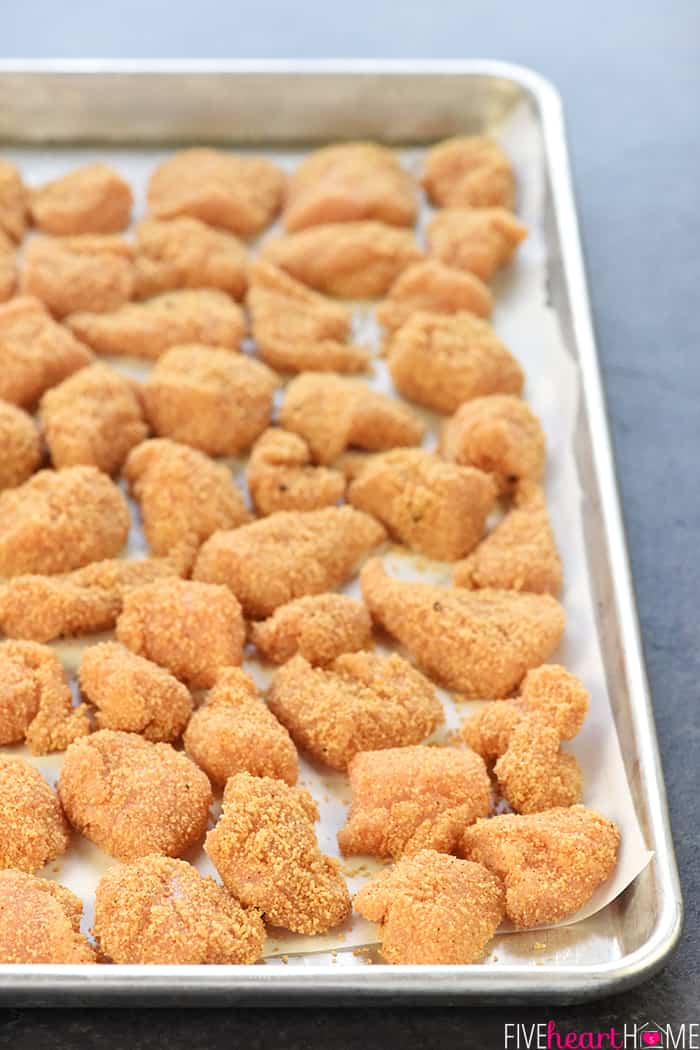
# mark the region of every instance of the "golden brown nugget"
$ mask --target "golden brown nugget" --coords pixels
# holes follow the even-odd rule
[[[561,640],[565,621],[563,608],[552,596],[485,589],[480,591],[441,588],[421,583],[402,582],[391,578],[385,573],[381,560],[376,558],[366,564],[360,575],[363,596],[374,620],[404,645],[428,674],[447,686],[471,698],[500,698],[508,696],[519,684],[529,669],[540,665],[550,656]]]
[[[164,667],[192,689],[209,688],[214,684],[221,668],[241,665],[245,636],[245,627],[240,606],[233,594],[225,587],[171,578],[157,581],[134,590],[125,596],[122,611],[117,621],[116,632],[118,640],[134,652]]]
[[[492,297],[487,287],[473,274],[459,272],[435,259],[426,259],[405,269],[391,286],[385,299],[376,310],[376,316],[381,325],[391,333],[398,329],[414,313],[420,311],[441,314],[452,314],[465,311],[487,318],[492,314]]]
[[[211,149],[195,148],[176,153],[155,168],[149,182],[147,198],[150,211],[159,219],[170,219],[180,216],[189,216],[214,226],[222,227],[245,238],[256,236],[270,224],[281,207],[285,177],[280,169],[263,157],[237,156]]]
[[[464,857],[484,865],[502,880],[505,886],[507,916],[519,929],[557,922],[575,913],[615,869],[621,834],[614,822],[587,808],[578,805],[525,816],[509,814],[478,822],[464,831],[461,852]]]
[[[244,333],[244,321],[241,309],[224,291],[207,290],[181,290],[163,293],[141,303],[129,303],[110,313],[80,312],[68,315],[65,322],[76,336],[100,354],[123,355],[155,360],[173,346],[194,343],[234,350],[238,349]]]
[[[69,829],[56,794],[36,769],[23,759],[0,753],[0,818],[2,829],[0,840],[0,869],[13,868],[30,874],[38,870],[66,851],[69,841]]]
[[[0,490],[19,486],[33,474],[42,459],[42,451],[38,431],[31,417],[15,405],[4,401],[0,401],[0,447],[2,451],[0,462]]]
[[[96,889],[94,933],[102,954],[118,964],[198,965],[203,964],[252,964],[260,958],[265,940],[265,929],[259,912],[254,909],[245,909],[225,890],[211,878],[202,876],[193,866],[184,861],[155,855],[151,855],[132,862],[110,868],[102,877]]]
[[[107,474],[118,473],[131,449],[146,438],[148,429],[143,417],[140,384],[102,363],[97,363],[81,370],[44,394],[40,402],[39,416],[43,432],[53,464],[57,468],[91,464]]]
[[[374,877],[354,896],[354,906],[360,915],[380,924],[381,954],[387,962],[397,964],[467,964],[479,961],[504,916],[504,892],[500,881],[483,866],[425,848],[414,856],[404,858],[391,868]]]
[[[99,729],[110,729],[141,734],[146,740],[173,742],[181,735],[192,713],[193,703],[187,688],[166,670],[117,643],[105,642],[86,649],[80,662],[79,679],[81,693],[96,709],[96,721]]]
[[[396,654],[385,657],[366,652],[344,653],[326,668],[314,668],[299,654],[278,670],[270,688],[268,701],[270,709],[288,730],[296,744],[318,760],[335,769],[344,769],[358,752],[417,744],[427,738],[444,719],[443,711],[432,684],[408,663]]]
[[[75,466],[58,471],[42,470],[20,486],[0,493],[0,576],[13,576],[30,573],[49,574],[66,572],[118,553],[126,541],[130,524],[127,502],[122,493],[108,477],[92,466]]]
[[[424,256],[412,231],[372,221],[330,223],[267,240],[261,248],[262,257],[291,274],[296,279],[325,294],[346,299],[368,300],[382,297],[400,273]]]
[[[333,145],[317,150],[304,159],[288,181],[283,218],[284,227],[290,232],[321,224],[365,220],[378,220],[394,226],[413,226],[417,211],[416,186],[410,175],[403,170],[396,155],[389,149],[371,142],[355,142]]]
[[[447,139],[428,150],[422,182],[431,201],[439,207],[469,206],[474,207],[502,206],[512,210],[515,202],[515,179],[510,160],[496,141],[486,136],[466,136]]]
[[[433,453],[422,449],[398,449],[374,456],[348,488],[348,500],[352,505],[376,517],[387,529],[391,536],[411,549],[432,558],[449,561],[462,557],[476,545],[483,535],[487,517],[493,507],[496,497],[496,486],[488,475],[478,470],[446,463]]]
[[[371,636],[371,619],[363,603],[343,594],[329,593],[298,598],[277,608],[269,619],[251,625],[250,639],[262,655],[276,664],[282,664],[298,653],[313,665],[327,665],[344,653],[360,650],[368,644]]]
[[[307,443],[316,462],[326,465],[333,463],[350,445],[374,451],[421,444],[426,426],[410,408],[356,380],[338,376],[309,372],[296,377],[288,386],[280,411],[280,422],[283,427],[301,436]]]
[[[231,776],[243,772],[280,779],[291,785],[297,782],[298,760],[296,749],[287,731],[277,720],[260,697],[252,679],[239,668],[224,668],[220,672],[203,706],[199,707],[190,720],[184,736],[184,743],[188,754],[204,771],[213,783],[223,787]]]
[[[241,354],[233,354],[199,345],[170,348],[157,362],[144,385],[144,401],[149,421],[155,433],[193,447],[214,456],[236,455],[248,448],[269,423],[271,417],[273,392],[279,384],[277,376],[261,363]]]
[[[59,319],[78,311],[106,312],[117,309],[132,297],[134,282],[131,244],[117,236],[84,235],[64,238],[38,237],[30,240],[24,253],[24,264],[22,272],[22,292],[40,299],[52,314]]]
[[[427,226],[426,235],[430,251],[446,266],[487,281],[491,279],[497,271],[511,262],[518,247],[527,235],[528,229],[507,209],[499,207],[486,208],[447,208],[436,213]]]
[[[464,401],[494,393],[518,394],[522,391],[524,375],[519,363],[500,340],[489,323],[468,312],[446,315],[419,312],[414,314],[394,333],[388,345],[388,365],[396,388],[405,398],[442,413],[454,413]]]
[[[348,507],[331,507],[307,512],[279,512],[234,530],[217,532],[201,546],[194,566],[193,579],[227,586],[239,600],[247,617],[261,620],[271,615],[277,607],[304,595],[319,594],[341,585],[349,579],[364,556],[386,538],[383,527],[368,515]]]
[[[23,407],[33,406],[43,392],[92,362],[94,358],[90,350],[76,339],[67,329],[53,320],[39,300],[28,296],[19,296],[0,306],[0,358],[2,362],[0,373],[0,398]]]
[[[17,168],[5,159],[0,158],[0,232],[5,234],[15,242],[19,242],[23,239],[28,223],[28,192],[22,181],[21,175]]]
[[[364,854],[395,858],[427,848],[452,853],[460,841],[464,827],[489,814],[491,786],[483,759],[472,752],[446,747],[413,746],[358,753],[349,763],[348,772],[352,794],[352,801],[346,824],[338,833],[338,843],[344,855]]]
[[[270,428],[261,435],[252,450],[246,470],[246,481],[251,498],[257,512],[264,515],[283,510],[312,510],[337,504],[345,493],[346,484],[343,474],[337,470],[313,465],[309,448],[305,441],[295,433],[277,428]]]
[[[58,789],[61,802],[70,823],[100,848],[120,860],[129,861],[154,853],[170,856],[181,856],[204,836],[212,798],[211,787],[205,774],[184,755],[165,743],[152,743],[136,734],[103,729],[72,744],[66,753],[61,770]]]
[[[92,963],[96,961],[94,951],[79,931],[83,907],[82,901],[69,890],[55,882],[15,870],[0,871],[0,963],[21,964],[31,963],[68,964]]]
[[[521,720],[511,732],[508,748],[495,764],[494,771],[502,795],[516,813],[529,814],[557,807],[570,806],[581,801],[583,784],[582,773],[575,756],[561,751],[559,736],[555,728],[542,723],[539,718]]]
[[[228,889],[243,905],[260,908],[267,923],[307,935],[322,933],[344,921],[351,913],[350,898],[336,860],[320,853],[313,824],[319,819],[317,806],[308,791],[288,786],[281,780],[240,773],[229,779],[224,793],[222,814],[215,828],[207,834],[205,847]]]
[[[194,288],[220,289],[238,300],[242,299],[247,286],[248,257],[244,245],[233,235],[221,230],[216,230],[195,218],[183,216],[166,222],[148,218],[136,226],[135,293],[137,298],[145,299],[171,289]]]
[[[15,244],[7,234],[0,229],[0,303],[4,302],[13,297],[16,291],[18,274]]]
[[[101,162],[81,167],[49,182],[31,192],[31,212],[34,223],[41,230],[52,235],[111,234],[123,231],[129,224],[133,198],[129,184],[114,170]]]

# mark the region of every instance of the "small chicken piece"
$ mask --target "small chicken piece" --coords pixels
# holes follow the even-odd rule
[[[554,727],[545,725],[539,718],[527,718],[521,720],[511,732],[507,749],[495,764],[494,771],[502,794],[515,812],[525,814],[533,813],[557,807],[570,806],[581,801],[582,793],[582,773],[575,756],[561,751],[559,735]]]
[[[256,236],[271,223],[281,206],[285,181],[284,173],[266,158],[251,156],[237,156],[208,148],[194,148],[178,152],[155,168],[149,181],[147,197],[149,209],[158,219],[170,219],[180,216],[190,216],[210,225],[224,228],[245,238]]]
[[[117,621],[116,632],[118,640],[134,652],[164,667],[192,689],[209,688],[214,684],[221,668],[241,665],[245,636],[245,627],[240,606],[233,594],[225,587],[171,578],[158,581],[133,590],[125,596],[122,611]]]
[[[344,855],[364,854],[395,858],[427,848],[453,853],[461,839],[463,828],[489,813],[491,794],[490,782],[483,759],[472,752],[446,747],[413,746],[358,753],[349,763],[348,772],[352,794],[352,802],[346,825],[338,832],[338,843]]]
[[[7,301],[13,297],[17,289],[18,277],[17,260],[14,241],[0,228],[0,303]]]
[[[432,558],[449,561],[462,557],[476,545],[483,535],[487,517],[493,507],[496,496],[496,486],[488,475],[478,470],[445,463],[434,453],[421,449],[399,449],[375,455],[349,487],[348,499],[351,504],[377,518],[387,529],[390,535],[413,550]]]
[[[402,271],[423,257],[412,230],[400,229],[378,221],[328,223],[267,240],[261,248],[262,257],[285,270],[298,280],[323,293],[345,299],[368,300],[382,297]]]
[[[0,964],[78,964],[95,962],[95,952],[79,931],[83,907],[82,901],[69,890],[55,882],[15,870],[0,870]]]
[[[43,456],[38,431],[31,417],[15,405],[0,400],[0,447],[2,451],[0,462],[0,490],[19,486],[31,476],[38,466]]]
[[[333,463],[350,445],[374,451],[403,446],[420,445],[426,426],[410,408],[354,379],[310,372],[296,377],[288,386],[280,411],[280,424],[305,439],[316,462],[326,465]]]
[[[0,232],[5,234],[15,242],[20,242],[24,237],[28,222],[28,192],[22,181],[20,173],[16,167],[7,160],[0,158]]]
[[[359,915],[380,924],[381,954],[387,962],[395,964],[467,964],[479,961],[504,916],[504,892],[500,881],[483,866],[425,848],[413,856],[403,858],[394,866],[376,876],[355,895],[354,906]]]
[[[193,866],[184,861],[151,854],[131,863],[110,868],[102,877],[96,889],[94,933],[102,954],[118,964],[194,965],[209,964],[252,964],[261,957],[265,940],[265,928],[258,910],[244,908],[225,890],[211,878],[202,876]]]
[[[129,512],[125,497],[108,477],[92,466],[75,466],[58,471],[42,470],[20,486],[0,493],[0,576],[14,576],[29,573],[49,574],[66,572],[118,553],[126,541],[130,524]]]
[[[298,653],[313,665],[328,665],[343,653],[358,651],[367,645],[371,636],[371,619],[363,603],[343,594],[329,593],[299,598],[277,608],[269,619],[251,625],[251,640],[261,654],[276,664],[284,663]]]
[[[507,917],[520,929],[557,922],[570,916],[580,909],[615,868],[621,835],[614,822],[578,804],[567,808],[557,808],[527,816],[509,814],[478,822],[464,830],[460,855],[486,867],[501,879],[505,885]]]
[[[205,847],[228,889],[243,905],[260,908],[267,923],[307,935],[322,933],[344,921],[351,913],[350,897],[336,860],[320,853],[313,824],[319,819],[317,806],[307,790],[291,787],[280,780],[240,773],[229,779],[224,792],[222,814],[214,829],[207,834]]]
[[[401,394],[408,399],[441,413],[454,413],[464,401],[494,393],[521,394],[525,376],[518,362],[497,336],[489,323],[467,312],[445,315],[419,312],[412,315],[393,335],[388,345],[388,364],[394,383]]]
[[[391,334],[403,325],[412,314],[420,311],[447,315],[468,311],[480,317],[489,318],[492,310],[492,297],[487,287],[474,275],[457,271],[435,259],[427,259],[405,269],[391,286],[385,300],[376,310],[377,321]]]
[[[127,304],[110,313],[81,312],[70,314],[65,322],[76,336],[100,354],[123,355],[154,360],[175,345],[195,343],[232,350],[237,350],[244,335],[244,318],[240,307],[223,291],[207,290],[182,290],[166,292],[144,302]]]
[[[0,398],[23,407],[33,406],[43,392],[92,362],[92,352],[62,326],[52,319],[40,301],[32,297],[20,296],[0,306],[0,358],[2,362],[0,373]]]
[[[108,234],[117,233],[127,228],[129,224],[133,198],[129,185],[113,168],[101,163],[95,163],[78,168],[45,184],[31,193],[31,213],[35,225],[44,232],[57,236],[91,234]]]
[[[148,219],[138,224],[135,230],[136,242],[135,277],[136,298],[145,299],[168,290],[187,288],[204,288],[219,289],[238,300],[243,298],[247,285],[248,258],[244,245],[233,235],[222,230],[216,230],[195,218],[184,216],[167,221]]]
[[[205,702],[192,716],[184,736],[184,743],[188,754],[204,771],[213,783],[222,786],[235,774],[245,772],[253,776],[278,778],[291,785],[295,784],[298,776],[298,758],[296,749],[287,731],[277,720],[260,697],[252,679],[239,668],[226,668],[221,670]]]
[[[360,576],[363,596],[374,621],[382,626],[408,649],[427,673],[451,688],[471,698],[500,698],[508,696],[519,684],[528,670],[541,664],[549,657],[561,640],[565,621],[563,609],[552,596],[509,591],[446,589],[422,583],[403,582],[392,579],[385,573],[381,560],[374,558],[366,564]]]
[[[115,310],[131,299],[134,288],[134,277],[132,261],[133,251],[131,245],[123,238],[115,236],[85,235],[65,238],[38,237],[29,241],[24,254],[24,265],[22,273],[22,292],[40,299],[52,314],[59,319],[75,312],[88,310],[97,313]]]
[[[181,856],[203,837],[206,830],[212,797],[211,787],[205,774],[183,754],[166,743],[153,743],[136,734],[103,729],[72,744],[64,757],[58,788],[60,800],[70,823],[100,848],[120,860],[129,861],[155,853],[167,856]]]
[[[261,620],[271,615],[277,607],[304,595],[319,594],[341,585],[352,575],[361,559],[385,538],[384,528],[368,515],[348,507],[328,508],[304,512],[279,512],[235,530],[217,532],[201,547],[194,566],[193,579],[209,583],[225,584],[238,598],[247,617]]]
[[[431,202],[440,207],[470,206],[478,208],[496,206],[513,209],[515,201],[515,179],[510,160],[496,141],[486,136],[466,136],[447,139],[430,148],[426,157],[425,169],[422,181]]]
[[[443,711],[432,684],[397,654],[385,657],[365,652],[344,653],[326,668],[314,668],[300,655],[295,656],[276,673],[269,692],[269,707],[282,724],[286,726],[297,746],[307,751],[316,759],[335,769],[344,769],[358,752],[400,747],[419,743],[429,736],[444,719]]]
[[[149,421],[156,434],[176,440],[213,456],[227,456],[236,455],[247,449],[269,423],[272,413],[272,397],[280,380],[265,365],[241,354],[232,354],[205,346],[191,345],[171,348],[157,362],[144,385],[144,400]]]
[[[69,843],[69,829],[56,794],[39,772],[23,759],[0,753],[0,824],[2,828],[0,839],[0,869],[13,868],[30,874],[42,868],[48,863],[65,852]]]
[[[346,485],[344,475],[338,470],[312,465],[309,448],[305,441],[294,433],[277,428],[270,428],[263,433],[254,446],[247,465],[246,479],[251,498],[258,514],[267,515],[277,511],[290,510],[307,511],[335,505],[344,496]]]
[[[426,235],[430,251],[446,266],[488,282],[497,271],[511,262],[518,247],[527,235],[528,229],[507,209],[499,207],[487,208],[449,208],[436,213],[427,226]]]
[[[81,465],[93,465],[108,475],[118,472],[131,449],[146,438],[149,430],[143,418],[140,384],[102,363],[96,363],[79,371],[45,393],[40,404],[39,414],[43,432],[54,466],[60,468]]]

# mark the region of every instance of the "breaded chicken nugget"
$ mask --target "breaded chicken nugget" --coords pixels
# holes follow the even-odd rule
[[[193,343],[236,350],[244,334],[244,321],[241,309],[224,291],[207,290],[182,290],[163,293],[141,303],[129,303],[110,313],[80,312],[67,316],[66,323],[74,334],[98,353],[112,355],[128,355],[148,359],[156,359],[172,346]]]
[[[348,446],[357,446],[370,450],[380,450],[420,444],[425,430],[424,424],[410,408],[356,380],[311,372],[296,377],[288,386],[280,411],[280,423],[286,429],[298,434],[306,440],[315,461],[324,464],[332,464]]]
[[[100,848],[118,859],[128,861],[154,853],[179,857],[202,838],[206,829],[212,797],[210,784],[204,773],[182,753],[175,751],[168,743],[152,743],[136,734],[103,729],[72,744],[65,755],[58,785],[59,796],[70,823]]]
[[[246,356],[198,345],[176,347],[168,351],[157,361],[144,386],[144,400],[149,421],[156,434],[181,442],[214,456],[235,455],[248,448],[269,423],[272,412],[272,396],[280,380],[265,365]]]
[[[510,263],[519,245],[527,237],[528,230],[509,210],[499,207],[487,208],[449,208],[436,213],[427,226],[426,235],[430,250],[446,266],[475,276],[486,282],[501,268]]]
[[[277,267],[263,260],[254,263],[247,303],[251,315],[252,331],[260,356],[272,367],[284,372],[296,372],[306,370],[346,372],[350,373],[366,371],[369,363],[369,353],[366,348],[346,343],[350,326],[350,312],[343,307],[328,300]]]
[[[486,136],[465,136],[447,139],[432,147],[427,154],[422,182],[431,201],[438,206],[467,206],[478,207],[501,206],[512,209],[515,201],[515,179],[510,160],[496,141]]]
[[[15,245],[11,238],[0,229],[0,303],[4,302],[13,297],[17,289],[18,272]]]
[[[502,880],[505,886],[507,916],[517,927],[524,928],[557,922],[575,913],[614,870],[620,841],[620,833],[614,822],[580,805],[524,816],[509,814],[478,822],[464,830],[461,851],[464,857],[484,865]]]
[[[89,963],[96,962],[94,951],[79,931],[83,907],[82,901],[69,890],[55,882],[15,870],[0,871],[0,964],[35,963],[64,964]]]
[[[194,566],[193,579],[211,583],[225,584],[238,597],[247,618],[263,619],[272,614],[277,607],[304,595],[322,593],[341,585],[353,574],[359,561],[385,538],[384,528],[368,515],[348,507],[330,507],[308,512],[279,512],[234,530],[217,532],[201,547]]]
[[[127,241],[117,236],[84,235],[64,238],[38,237],[29,241],[25,251],[22,275],[22,294],[37,296],[55,317],[60,318],[75,312],[88,310],[97,313],[115,310],[131,298],[134,288],[134,277],[132,261],[133,249]]]
[[[323,293],[341,298],[363,300],[380,298],[405,268],[424,257],[412,231],[372,221],[329,223],[267,240],[261,248],[262,257],[285,270],[298,280]]]
[[[495,502],[496,486],[488,475],[478,470],[445,463],[434,453],[421,449],[396,449],[373,457],[348,489],[348,501],[359,509],[371,514],[384,524],[391,536],[412,549],[433,558],[449,561],[461,557],[475,546],[483,536],[486,520]]]
[[[426,672],[451,688],[473,698],[500,698],[509,695],[519,684],[528,670],[544,662],[558,645],[564,630],[564,610],[552,596],[485,589],[480,591],[441,588],[421,583],[402,582],[388,577],[379,559],[372,559],[361,571],[362,592],[373,619],[403,644],[416,658]]]
[[[398,277],[389,290],[386,298],[376,310],[377,320],[391,333],[398,329],[415,312],[422,311],[437,314],[451,314],[468,311],[478,316],[488,318],[492,310],[492,297],[487,287],[473,274],[459,272],[435,259],[426,259],[407,268]]]
[[[164,667],[192,689],[209,688],[214,684],[220,668],[241,665],[245,636],[245,628],[240,604],[226,587],[171,578],[158,581],[133,590],[124,597],[123,610],[117,621],[116,632],[118,640],[134,652]]]
[[[129,224],[133,198],[129,185],[113,168],[101,163],[95,163],[78,168],[31,191],[31,213],[35,225],[44,232],[54,235],[105,234],[117,233],[125,229]]]
[[[380,924],[381,952],[387,962],[397,964],[468,964],[480,959],[504,916],[504,894],[501,882],[481,865],[465,861],[425,848],[414,856],[404,858],[391,868],[378,874],[355,895],[354,905],[359,914]]]
[[[174,742],[182,733],[192,713],[193,703],[187,688],[166,670],[115,642],[105,642],[88,648],[82,655],[79,674],[80,689],[84,697],[97,708],[96,721],[99,729],[110,729],[142,734],[147,740]]]
[[[108,477],[92,466],[75,466],[58,471],[42,470],[20,486],[0,493],[0,576],[13,576],[29,573],[48,574],[66,572],[100,559],[116,555],[125,543],[131,523],[126,498]]]
[[[312,510],[335,505],[344,496],[346,484],[343,474],[337,470],[313,465],[309,448],[305,441],[295,433],[277,428],[270,428],[261,435],[252,450],[246,470],[246,479],[251,498],[258,513],[264,515],[283,510]]]
[[[220,289],[238,300],[242,299],[247,286],[248,259],[245,247],[234,235],[221,230],[216,230],[197,219],[183,216],[169,221],[146,219],[136,226],[135,293],[137,298],[145,299],[171,289],[188,288],[207,288]]]
[[[444,719],[442,707],[430,682],[397,654],[384,657],[365,652],[344,653],[325,669],[314,668],[300,655],[295,656],[276,673],[269,692],[269,708],[288,730],[296,743],[320,761],[336,769],[345,769],[352,758],[359,752],[421,743]]]
[[[103,875],[96,890],[94,933],[102,953],[117,964],[252,964],[260,958],[265,940],[265,929],[258,910],[245,908],[210,877],[204,877],[191,865],[183,861],[157,855],[151,855],[129,863],[112,867]]]
[[[413,746],[358,753],[349,763],[348,772],[352,794],[352,801],[346,825],[338,832],[338,843],[344,855],[365,854],[395,858],[427,848],[453,853],[460,841],[464,827],[489,814],[491,786],[483,759],[472,752],[445,747]]]
[[[4,233],[15,242],[21,241],[26,231],[28,219],[28,192],[22,181],[20,173],[16,167],[7,160],[0,158],[0,231]]]
[[[0,447],[2,451],[0,462],[0,489],[11,488],[20,485],[30,477],[41,461],[42,453],[38,431],[31,417],[19,408],[11,403],[0,401]]]
[[[464,401],[494,393],[520,394],[525,377],[518,362],[497,336],[489,323],[467,312],[445,315],[419,312],[412,315],[393,335],[388,345],[388,364],[395,386],[404,397],[441,413],[455,412]]]
[[[131,449],[146,438],[149,430],[143,418],[140,385],[134,380],[121,374],[103,363],[96,363],[81,370],[44,394],[41,400],[39,414],[43,432],[54,466],[59,468],[85,464],[95,466],[108,475],[118,472]]]
[[[192,716],[185,732],[184,743],[188,754],[204,771],[214,784],[224,785],[231,776],[243,772],[256,776],[267,776],[280,779],[291,785],[296,782],[298,774],[298,759],[296,749],[287,731],[277,720],[262,700],[252,679],[239,668],[224,668],[219,672],[216,681],[205,702]]]
[[[155,168],[149,181],[147,198],[150,211],[159,219],[171,219],[178,216],[191,216],[211,225],[222,227],[246,238],[255,236],[270,224],[281,206],[285,177],[281,170],[264,157],[238,156],[207,148],[194,148],[178,152]]]
[[[298,653],[313,665],[327,665],[343,653],[356,651],[365,647],[371,637],[371,619],[363,603],[343,594],[329,593],[302,597],[278,607],[269,619],[251,625],[250,639],[262,655],[276,664],[284,663]]]
[[[33,297],[19,296],[0,306],[0,358],[2,362],[0,373],[0,398],[24,407],[32,406],[45,390],[92,362],[93,358],[91,351],[51,318],[41,302]]]
[[[23,759],[0,753],[0,823],[2,830],[0,837],[0,869],[13,868],[29,873],[39,870],[47,863],[66,851],[69,841],[69,829],[56,794],[36,769]]]
[[[554,727],[546,725],[538,718],[527,718],[521,720],[511,731],[508,747],[496,763],[494,769],[501,793],[515,812],[526,814],[538,812],[556,807],[570,806],[581,801],[583,783],[581,770],[575,756],[561,751],[559,735]]]
[[[288,786],[281,780],[240,773],[229,779],[224,793],[222,814],[215,828],[207,834],[205,847],[228,889],[243,905],[260,908],[267,923],[308,935],[322,933],[344,921],[351,912],[350,898],[336,860],[320,853],[313,824],[319,819],[317,806],[308,791]]]

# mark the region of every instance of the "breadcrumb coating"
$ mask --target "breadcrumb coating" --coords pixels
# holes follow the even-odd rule
[[[427,259],[410,266],[399,275],[389,290],[386,298],[376,310],[376,317],[380,324],[391,333],[402,326],[413,313],[420,311],[441,314],[451,314],[466,311],[487,319],[492,313],[492,294],[479,278],[469,273],[461,273],[436,259]]]
[[[31,417],[18,407],[8,402],[0,401],[0,447],[2,451],[0,462],[0,490],[19,486],[31,476],[41,462],[42,452],[38,431]]]
[[[525,814],[538,812],[556,807],[569,806],[581,801],[583,783],[581,770],[575,756],[561,751],[559,734],[554,727],[546,725],[538,717],[522,719],[512,730],[507,749],[495,764],[494,771],[502,794],[515,812]]]
[[[14,243],[8,235],[0,229],[0,304],[12,298],[17,290],[18,276],[17,258]]]
[[[354,906],[360,915],[380,924],[381,954],[387,962],[397,964],[467,964],[479,961],[502,920],[504,913],[504,894],[501,882],[482,866],[425,848],[414,856],[402,858],[395,866],[378,874],[355,895]]]
[[[136,734],[103,729],[72,744],[64,757],[58,786],[59,796],[69,821],[75,828],[106,852],[120,860],[128,861],[154,853],[179,857],[201,839],[205,833],[212,797],[211,787],[205,774],[183,754],[176,751],[168,743],[152,743]]]
[[[307,511],[337,504],[345,494],[346,483],[344,475],[339,470],[313,465],[309,448],[306,442],[296,434],[279,428],[270,428],[261,435],[252,449],[246,471],[246,479],[251,498],[257,512],[263,516],[277,511],[290,510]]]
[[[23,239],[28,223],[28,192],[22,181],[19,170],[12,164],[4,158],[0,158],[0,231],[4,233],[15,242],[19,242]]]
[[[58,236],[88,234],[111,234],[123,231],[129,224],[133,198],[129,184],[112,168],[100,162],[78,168],[31,191],[30,197],[32,218],[36,226],[44,232]]]
[[[220,289],[239,301],[243,298],[247,285],[248,258],[245,246],[231,233],[215,229],[195,218],[185,216],[165,221],[146,219],[135,227],[136,246],[135,269],[135,298],[145,299],[168,290],[187,288],[205,288]]]
[[[0,964],[46,963],[51,964],[78,964],[95,962],[95,952],[80,933],[80,923],[83,907],[82,901],[69,890],[55,882],[15,870],[0,871]]]
[[[254,777],[241,772],[229,780],[224,793],[222,814],[215,828],[207,834],[205,847],[228,889],[243,905],[260,908],[267,923],[307,935],[319,934],[343,922],[351,912],[350,898],[336,860],[320,853],[313,823],[319,819],[318,809],[309,792],[268,777]]]
[[[75,237],[37,237],[29,241],[24,253],[22,276],[22,291],[41,300],[52,314],[59,319],[75,312],[88,310],[97,313],[115,310],[131,299],[134,290],[133,249],[127,241],[118,236],[89,234]]]
[[[278,670],[270,688],[268,702],[271,710],[287,729],[298,746],[311,753],[313,757],[335,769],[344,769],[358,752],[416,744],[428,737],[444,719],[442,707],[430,682],[396,653],[386,657],[364,652],[342,654],[326,668],[314,668],[300,655],[295,656]]]
[[[182,965],[221,964],[252,964],[261,957],[265,940],[265,929],[258,910],[244,908],[225,890],[211,878],[203,876],[186,861],[151,855],[129,863],[112,867],[103,875],[96,890],[94,933],[102,953],[117,964],[178,964]]]
[[[501,206],[512,209],[515,202],[515,178],[509,158],[496,141],[486,136],[465,136],[446,139],[432,147],[427,153],[422,183],[432,203],[440,207],[468,206],[479,208],[494,206]]]
[[[56,794],[37,770],[21,758],[0,754],[0,824],[2,828],[0,839],[0,869],[17,869],[30,874],[42,868],[49,862],[65,852],[69,843],[69,829]]]
[[[302,597],[278,607],[270,618],[250,625],[250,638],[260,653],[275,664],[282,664],[298,653],[313,665],[327,665],[343,653],[356,651],[365,647],[371,638],[371,619],[363,603],[343,594],[330,593]]]
[[[528,234],[528,229],[507,208],[497,207],[474,208],[449,208],[437,212],[427,226],[426,235],[430,251],[449,267],[474,275],[484,281],[491,279],[498,270],[511,262],[518,247]]]

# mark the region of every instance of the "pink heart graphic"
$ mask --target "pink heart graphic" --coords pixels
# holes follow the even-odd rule
[[[647,1047],[654,1047],[660,1044],[661,1038],[659,1031],[650,1031],[642,1033],[642,1040]]]

